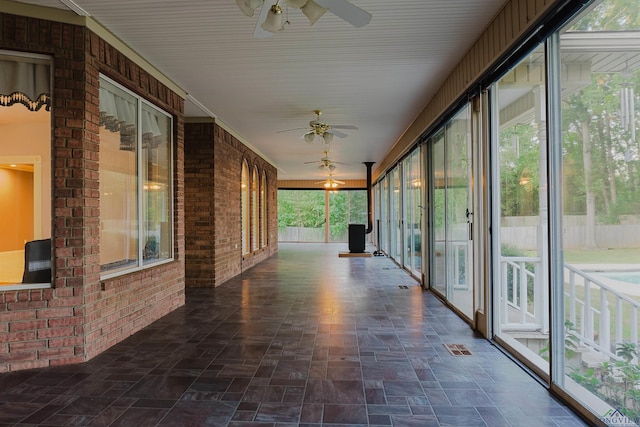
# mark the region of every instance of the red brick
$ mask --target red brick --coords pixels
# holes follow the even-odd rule
[[[23,341],[34,340],[36,336],[36,332],[33,330],[25,331],[0,334],[0,343],[11,343]]]
[[[37,331],[37,338],[40,339],[54,338],[65,337],[69,337],[74,335],[74,328],[71,326],[67,327],[42,329]]]
[[[35,321],[17,322],[10,322],[9,327],[10,332],[17,332],[29,330],[35,330],[43,328],[47,325],[47,320],[33,320]]]
[[[22,342],[17,342],[9,343],[9,350],[10,354],[41,349],[46,348],[47,344],[46,341],[24,341]]]

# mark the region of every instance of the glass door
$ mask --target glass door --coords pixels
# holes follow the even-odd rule
[[[446,271],[447,297],[453,305],[469,319],[473,319],[473,293],[472,278],[473,272],[472,257],[471,226],[470,222],[472,213],[471,168],[470,126],[469,107],[466,107],[456,115],[446,127],[445,134],[446,147],[445,152],[446,164],[445,168],[446,202],[445,206],[446,240]]]
[[[391,172],[390,207],[390,218],[391,222],[390,227],[390,251],[389,255],[401,265],[402,265],[402,223],[401,200],[402,200],[400,167],[396,166]]]
[[[472,320],[474,307],[473,290],[472,243],[471,239],[472,195],[471,187],[472,182],[471,143],[471,123],[468,105],[460,111],[445,127],[445,131],[436,135],[432,140],[431,150],[432,168],[431,190],[432,210],[432,249],[430,253],[432,270],[431,275],[431,288],[440,294],[465,316]]]
[[[562,160],[551,164],[560,168],[561,185],[555,186],[562,209],[560,218],[551,217],[562,225],[561,233],[556,233],[560,253],[553,257],[555,285],[553,291],[555,304],[552,320],[559,341],[555,341],[552,355],[554,382],[594,413],[604,424],[626,426],[640,424],[640,195],[640,139],[637,135],[639,124],[637,91],[640,86],[640,57],[638,4],[629,5],[613,0],[605,0],[565,26],[554,41],[559,47],[559,64],[553,64],[562,78],[554,81],[559,87],[562,129],[554,141],[561,140],[561,146],[554,145],[549,158]]]
[[[431,224],[432,244],[433,248],[430,252],[431,280],[430,288],[446,298],[445,276],[446,270],[445,258],[446,256],[446,233],[445,208],[446,204],[445,167],[445,139],[444,132],[441,132],[432,139],[431,150],[432,176],[431,183],[432,217]]]
[[[389,238],[391,223],[389,215],[389,178],[385,176],[381,181],[381,208],[380,237],[381,251],[389,255],[390,251]]]
[[[420,168],[420,149],[417,149],[403,161],[403,165],[404,195],[403,193],[404,209],[403,208],[405,242],[404,247],[404,256],[405,268],[415,275],[419,277],[421,272],[421,263],[422,241],[421,231],[422,229],[422,211],[421,196],[422,184]]]
[[[548,247],[547,146],[545,55],[544,46],[540,45],[529,54],[500,80],[493,89],[493,110],[495,135],[493,139],[492,158],[496,159],[493,168],[493,243],[496,253],[493,266],[494,306],[494,334],[499,341],[518,354],[541,376],[549,373],[549,322]]]

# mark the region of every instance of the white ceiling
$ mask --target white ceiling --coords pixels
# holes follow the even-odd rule
[[[358,29],[328,12],[312,27],[299,9],[289,9],[290,24],[285,31],[266,39],[253,38],[253,34],[259,10],[252,18],[242,14],[233,0],[73,0],[77,5],[159,69],[279,169],[278,179],[315,179],[327,177],[327,173],[303,163],[320,159],[329,147],[331,160],[342,162],[333,173],[336,179],[363,179],[365,175],[364,161],[380,162],[433,95],[445,78],[498,11],[506,0],[350,0],[353,4],[372,14],[371,23]],[[329,146],[319,143],[308,144],[299,138],[305,130],[278,133],[282,130],[307,127],[315,109],[323,110],[322,120],[328,124],[357,126],[359,130],[344,130],[349,136],[343,139],[336,138]],[[22,2],[69,10],[60,0],[26,0]],[[206,117],[207,113],[187,100],[186,115]]]

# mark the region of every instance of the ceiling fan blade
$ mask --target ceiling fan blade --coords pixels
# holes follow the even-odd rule
[[[303,130],[308,128],[300,127],[302,128],[295,128],[283,130],[278,131],[275,133],[291,132],[289,131]]]
[[[329,9],[329,11],[352,25],[356,27],[362,27],[368,24],[373,16],[370,13],[352,4],[346,0],[315,0],[318,5]]]
[[[337,180],[334,180],[332,181],[341,185],[344,185],[345,183],[345,182]]]
[[[334,129],[343,129],[358,130],[358,127],[354,125],[331,125],[331,128]]]
[[[331,133],[335,134],[333,135],[340,138],[346,138],[348,135],[340,131],[336,130],[335,131],[332,127]]]
[[[276,0],[264,0],[259,16],[258,16],[253,36],[255,38],[266,38],[271,37],[272,33],[265,30],[260,26],[264,23],[266,19],[268,12],[273,5],[278,1]]]

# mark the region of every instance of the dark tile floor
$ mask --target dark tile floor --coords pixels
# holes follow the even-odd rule
[[[474,336],[469,327],[387,258],[337,258],[347,245],[305,245],[281,244],[279,254],[215,289],[187,289],[187,304],[89,362],[79,365],[0,374],[0,425],[79,426],[313,426],[527,426],[586,426],[526,373],[485,340]],[[452,356],[442,344],[446,343],[462,343],[474,353],[469,356]]]

